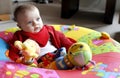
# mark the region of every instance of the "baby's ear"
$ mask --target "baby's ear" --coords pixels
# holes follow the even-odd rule
[[[16,21],[16,18],[13,18],[14,21]]]
[[[19,24],[17,22],[17,26],[20,28],[21,28]]]

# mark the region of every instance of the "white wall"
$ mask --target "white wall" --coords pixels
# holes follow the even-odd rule
[[[11,13],[11,9],[12,1],[10,0],[0,0],[0,14],[7,13]]]
[[[31,0],[17,0],[18,1],[33,1]],[[12,1],[16,1],[16,0],[12,0]]]
[[[96,12],[96,10],[100,11],[104,11],[106,2],[106,0],[80,0],[80,8],[84,10],[95,10]],[[12,1],[16,1],[14,0],[0,0],[0,14],[3,13],[10,13],[11,11],[11,9]],[[120,6],[119,3],[120,5],[120,0],[117,0],[116,5],[116,11],[120,11]],[[32,0],[17,0],[20,1],[34,1]],[[53,1],[54,1],[55,0],[53,0]]]
[[[117,9],[120,13],[120,0],[117,0],[116,7],[116,11]]]
[[[106,0],[80,0],[80,7],[81,9],[92,10],[104,11],[106,2]],[[117,1],[116,4],[116,11],[120,11],[120,0],[115,0]]]

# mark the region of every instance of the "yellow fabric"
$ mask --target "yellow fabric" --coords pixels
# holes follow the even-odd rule
[[[72,25],[68,25],[69,26],[67,27],[71,29],[67,31],[69,32],[64,33],[64,31],[62,31],[66,36],[74,39],[77,41],[79,38],[92,32],[97,32],[97,31],[83,27],[79,26]],[[61,27],[66,26],[68,26],[66,25],[53,25],[56,30],[61,31]],[[76,29],[76,30],[75,31],[75,29]]]
[[[120,46],[119,48],[120,44],[116,41],[111,38],[108,38],[106,34],[102,34],[101,32],[97,31],[87,28],[81,26],[69,25],[52,25],[54,26],[56,30],[63,32],[66,36],[71,38],[74,39],[79,42],[83,42],[87,43],[90,47],[92,51],[93,54],[99,54],[109,52],[113,51],[111,52],[119,52],[120,48]]]

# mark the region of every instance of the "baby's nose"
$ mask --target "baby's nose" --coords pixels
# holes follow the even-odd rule
[[[33,22],[33,26],[37,26],[38,22],[34,20]]]

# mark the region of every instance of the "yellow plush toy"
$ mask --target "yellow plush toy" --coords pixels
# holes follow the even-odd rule
[[[15,44],[15,48],[16,47],[20,50],[22,55],[23,55],[24,61],[24,62],[30,64],[28,63],[33,63],[31,61],[35,58],[37,58],[38,57],[40,52],[40,48],[38,44],[38,43],[31,39],[29,39],[25,40],[23,43],[20,41],[15,41],[14,46]],[[18,61],[20,61],[19,59]]]

